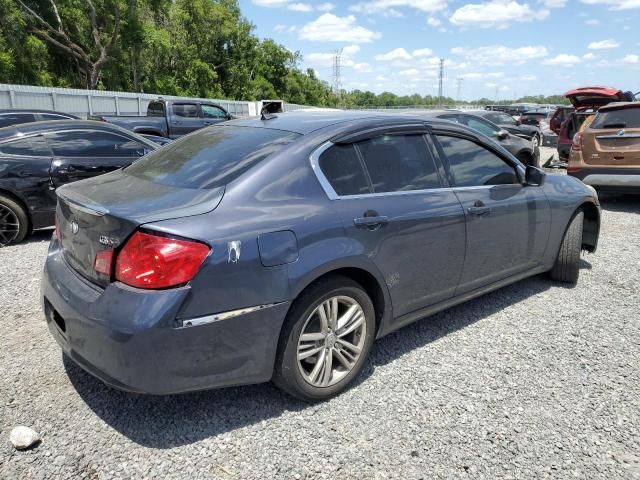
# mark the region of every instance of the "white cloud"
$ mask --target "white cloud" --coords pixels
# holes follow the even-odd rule
[[[595,54],[591,53],[586,53],[588,54],[584,54],[582,58],[589,61],[596,59],[597,57]]]
[[[467,73],[459,75],[458,78],[466,79],[471,80],[475,80],[493,78],[500,78],[504,77],[504,72],[470,72],[472,73]]]
[[[312,5],[305,3],[291,3],[287,5],[287,9],[291,11],[304,12],[309,12],[313,11],[313,9]]]
[[[432,49],[427,48],[415,49],[410,53],[403,48],[397,48],[386,53],[377,55],[374,58],[379,61],[391,61],[395,62],[406,61],[414,59],[419,59],[423,62],[427,59],[433,55]]]
[[[560,54],[552,58],[543,61],[543,64],[548,65],[574,65],[582,62],[578,56],[566,54]]]
[[[439,19],[434,17],[429,17],[427,20],[427,24],[430,26],[435,27],[439,27],[442,23],[443,22]]]
[[[626,10],[631,9],[640,8],[640,0],[581,0],[582,3],[591,5],[595,5],[599,4],[608,6],[612,10]]]
[[[382,61],[410,60],[412,58],[410,54],[403,48],[397,48],[384,54],[380,54],[375,56],[375,60]]]
[[[451,48],[451,53],[464,56],[467,62],[472,65],[478,64],[483,65],[522,64],[530,60],[545,57],[549,54],[546,47],[542,46],[527,46],[514,48],[503,46],[485,46],[476,48],[459,47]]]
[[[336,7],[331,3],[327,2],[314,5],[310,3],[297,2],[289,0],[252,0],[252,3],[259,6],[269,8],[285,8],[290,11],[307,13],[315,10],[323,12],[327,12],[332,10]]]
[[[411,69],[401,70],[399,73],[399,75],[403,76],[407,76],[414,77],[420,74],[420,72],[418,69],[412,68]]]
[[[603,49],[607,49],[616,48],[620,46],[620,44],[614,40],[612,39],[608,39],[600,41],[592,42],[588,45],[589,50],[590,49],[597,50]]]
[[[635,54],[628,54],[620,60],[621,63],[632,64],[636,64],[640,63],[640,56]]]
[[[422,48],[420,49],[416,49],[412,51],[411,55],[413,58],[417,58],[428,57],[432,56],[433,54],[432,50],[428,48]]]
[[[431,12],[443,10],[447,7],[447,0],[373,0],[369,1],[363,1],[351,6],[348,10],[360,13],[371,14],[381,14],[389,16],[394,16],[403,15],[396,9],[404,7],[411,8],[424,12]]]
[[[369,30],[357,24],[356,19],[352,14],[345,17],[340,17],[329,13],[325,13],[313,21],[308,23],[301,28],[299,32],[299,38],[303,40],[333,42],[367,43],[372,41],[381,37],[380,33]]]
[[[519,77],[519,79],[520,81],[529,82],[537,80],[537,77],[534,75],[528,74],[526,74]]]
[[[586,23],[584,24],[589,25],[599,25],[600,23],[601,22],[597,19],[590,19],[584,22]]]
[[[281,32],[287,29],[286,25],[278,24],[274,26],[274,31],[279,32]]]
[[[316,67],[328,67],[333,65],[335,54],[335,52],[325,52],[321,53],[310,53],[304,56],[305,62]],[[355,67],[363,64],[357,64],[353,57],[356,54],[360,51],[360,47],[357,45],[350,45],[342,48],[341,61],[341,65],[344,67]]]
[[[354,70],[360,72],[364,73],[368,73],[372,71],[372,66],[368,63],[365,62],[361,63],[357,63],[353,65]]]
[[[549,9],[544,6],[531,8],[528,3],[521,4],[514,0],[492,0],[488,2],[476,4],[467,4],[455,10],[449,20],[453,24],[461,26],[475,26],[486,28],[497,26],[508,26],[508,24],[515,22],[529,22],[533,20],[540,20],[546,18],[549,14]]]

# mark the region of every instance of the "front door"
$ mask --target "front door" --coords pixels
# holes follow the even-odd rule
[[[130,138],[109,132],[92,130],[69,130],[45,134],[46,140],[54,155],[53,161],[51,165],[50,175],[53,183],[56,188],[62,185],[109,172],[127,166],[147,152],[148,147]]]
[[[532,269],[538,265],[546,248],[550,226],[550,209],[545,195],[540,186],[525,186],[521,180],[522,174],[511,160],[503,157],[497,152],[468,138],[438,133],[436,137],[450,183],[465,212],[467,229],[466,256],[461,280],[456,294],[464,293]]]
[[[393,311],[396,318],[453,296],[463,265],[465,242],[464,212],[454,193],[449,189],[442,188],[441,178],[424,136],[420,134],[396,134],[390,135],[380,134],[357,143],[333,146],[322,154],[319,161],[321,169],[336,193],[336,210],[342,216],[347,235],[356,241],[359,250],[353,254],[367,256],[383,275],[393,303]]]
[[[182,103],[174,103],[171,105],[170,128],[169,130],[171,138],[178,138],[203,127],[203,121],[201,117],[199,104],[195,103],[186,102]]]

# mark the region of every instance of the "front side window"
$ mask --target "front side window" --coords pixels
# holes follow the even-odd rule
[[[181,117],[192,118],[198,118],[198,106],[195,104],[173,104],[173,111],[174,115]]]
[[[322,171],[337,195],[344,196],[363,194],[370,194],[370,188],[368,183],[361,163],[359,159],[354,144],[347,145],[335,145],[326,150],[320,155],[319,164]]]
[[[496,137],[499,132],[499,128],[487,121],[478,117],[467,115],[461,115],[461,119],[462,123],[466,125],[472,129],[488,137]]]
[[[163,184],[183,188],[206,189],[221,187],[232,181],[271,155],[279,151],[299,137],[299,134],[281,130],[264,128],[241,127],[221,125],[207,129],[204,129],[175,141],[153,152],[125,169],[125,173]]]
[[[215,106],[209,105],[201,105],[202,113],[204,118],[226,119],[227,114],[220,108]]]
[[[137,157],[144,155],[146,147],[141,143],[125,137],[107,132],[89,131],[63,131],[52,133],[46,135],[48,143],[55,156],[72,157]]]
[[[429,154],[425,140],[422,135],[386,135],[359,142],[357,145],[372,183],[374,193],[432,189],[441,187],[437,171],[433,160]]]
[[[514,167],[486,148],[469,140],[452,136],[436,135],[449,164],[449,173],[453,186],[460,187],[484,186],[491,185],[518,184],[519,180]]]

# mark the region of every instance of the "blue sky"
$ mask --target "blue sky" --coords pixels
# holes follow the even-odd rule
[[[610,85],[626,90],[640,91],[640,0],[487,0],[364,0],[308,2],[304,0],[240,0],[243,14],[255,24],[260,37],[273,39],[294,51],[300,51],[304,58],[303,66],[315,69],[320,78],[331,81],[333,51],[342,48],[342,82],[345,89],[367,89],[376,92],[389,91],[399,94],[437,94],[438,58],[445,58],[444,94],[456,98],[459,82],[462,99],[489,98],[508,98],[530,94],[560,94],[572,87],[590,85]]]

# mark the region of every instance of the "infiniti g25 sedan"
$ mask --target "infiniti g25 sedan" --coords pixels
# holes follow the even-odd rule
[[[465,126],[446,121],[357,112],[296,112],[233,121],[198,131],[153,152],[127,168],[58,189],[57,228],[51,242],[42,280],[43,304],[48,327],[66,355],[91,374],[117,388],[141,393],[164,394],[270,381],[297,397],[309,401],[323,400],[345,389],[363,368],[374,340],[418,319],[529,276],[546,272],[556,281],[577,282],[581,250],[595,252],[599,235],[600,209],[595,191],[572,177],[547,175],[533,166],[525,167],[501,146]]]

